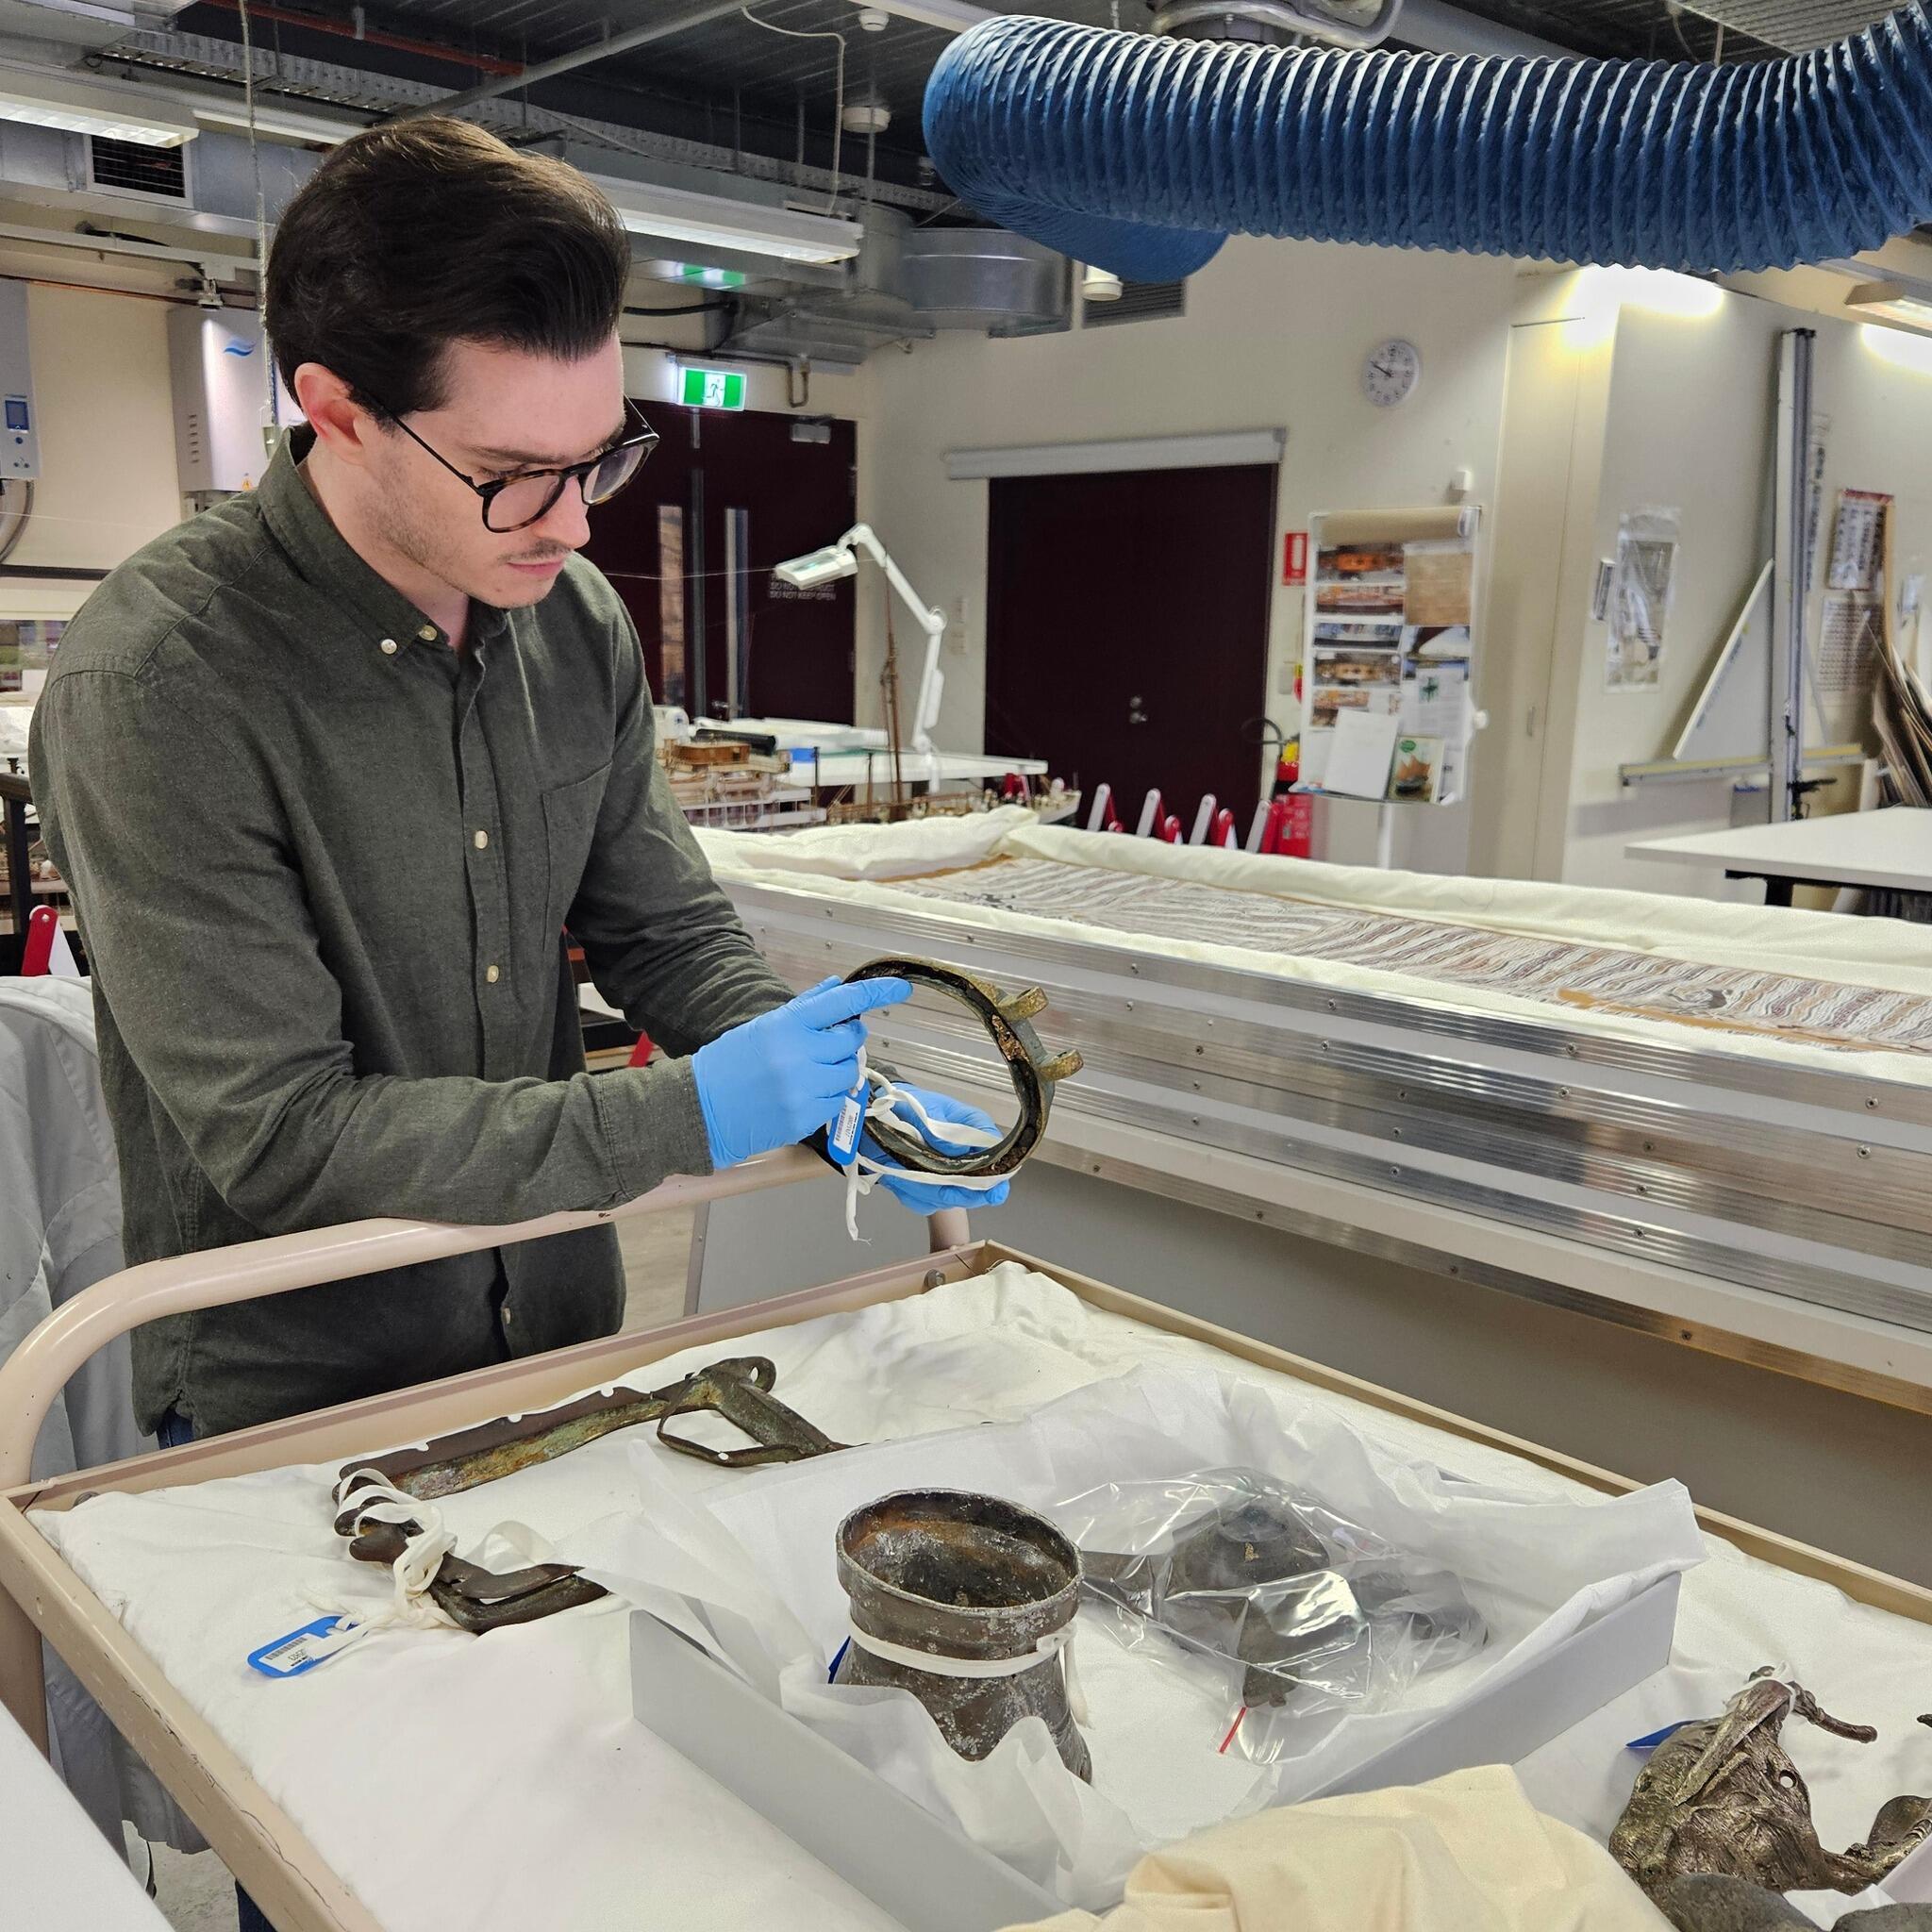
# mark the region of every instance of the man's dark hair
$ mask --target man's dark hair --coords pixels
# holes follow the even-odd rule
[[[337,146],[291,200],[278,224],[265,273],[264,316],[278,368],[291,389],[294,371],[308,361],[325,365],[348,384],[357,400],[388,418],[440,406],[444,350],[460,340],[573,358],[594,352],[616,330],[631,256],[627,235],[610,203],[584,175],[561,161],[518,152],[475,125],[449,117],[425,117],[369,129]]]

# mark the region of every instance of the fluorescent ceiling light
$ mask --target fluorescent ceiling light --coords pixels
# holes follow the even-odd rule
[[[594,175],[595,184],[609,197],[626,228],[636,234],[807,263],[831,264],[851,258],[858,254],[864,232],[858,223],[702,193]]]
[[[1883,320],[1932,332],[1932,300],[1922,294],[1911,293],[1895,281],[1882,280],[1859,284],[1845,296],[1846,306],[1865,320]]]
[[[856,5],[954,34],[963,34],[982,22],[996,16],[990,9],[960,0],[855,0]]]
[[[1884,361],[1920,375],[1932,376],[1932,338],[1887,325],[1864,324],[1858,332],[1868,350]]]
[[[327,146],[342,142],[362,129],[365,123],[258,105],[255,116],[255,132],[260,138]],[[245,102],[229,103],[196,99],[192,105],[192,116],[201,125],[244,134],[250,129]]]
[[[0,68],[0,118],[60,130],[160,147],[180,145],[200,132],[192,117],[159,95],[142,90],[122,90],[91,85],[17,68]]]

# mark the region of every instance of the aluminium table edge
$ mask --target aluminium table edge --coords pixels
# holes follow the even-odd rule
[[[1392,1414],[1512,1455],[1612,1495],[1640,1487],[1626,1478],[1018,1252],[986,1242],[720,1314],[639,1330],[202,1443],[0,1493],[0,1585],[69,1663],[245,1884],[291,1932],[377,1932],[376,1924],[336,1879],[313,1846],[271,1801],[207,1723],[197,1716],[25,1514],[33,1507],[64,1507],[107,1488],[129,1492],[175,1481],[190,1471],[202,1479],[329,1457],[379,1440],[412,1440],[513,1407],[537,1408],[569,1391],[699,1343],[909,1296],[1011,1260],[1057,1281],[1084,1302]],[[1698,1510],[1706,1530],[1774,1565],[1833,1585],[1857,1600],[1932,1625],[1932,1591],[1712,1511]]]
[[[1824,1302],[1699,1271],[1657,1248],[1579,1241],[1545,1225],[1478,1211],[1467,1204],[1392,1191],[1359,1179],[1163,1131],[1151,1124],[1063,1106],[1034,1156],[1050,1165],[1411,1265],[1439,1275],[1590,1316],[1634,1331],[1905,1410],[1932,1414],[1932,1334]],[[896,1037],[892,1052],[905,1071],[998,1109],[1005,1091],[978,1060],[935,1052],[919,1038]],[[1400,1201],[1405,1235],[1390,1232],[1391,1203]]]
[[[1230,1151],[1185,1148],[1129,1124],[1068,1116],[1057,1123],[1033,1158],[1049,1164],[1359,1253],[1372,1254],[1466,1284],[1581,1314],[1666,1341],[1912,1412],[1932,1414],[1932,1338],[1907,1329],[1890,1333],[1874,1321],[1438,1204],[1404,1201],[1405,1236],[1388,1229],[1389,1195],[1357,1182],[1307,1173]],[[1917,1375],[1873,1365],[1893,1349],[1921,1358]]]

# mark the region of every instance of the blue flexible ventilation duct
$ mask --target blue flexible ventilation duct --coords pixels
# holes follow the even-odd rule
[[[983,22],[950,45],[929,79],[924,114],[927,146],[953,191],[986,217],[1131,281],[1173,281],[1204,266],[1230,232],[1705,272],[1752,270],[1854,255],[1932,216],[1932,23],[1920,0],[1827,48],[1784,59],[1727,65],[1275,48],[1155,38],[1013,15]]]

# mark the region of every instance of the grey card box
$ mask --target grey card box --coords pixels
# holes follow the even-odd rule
[[[634,1610],[629,1621],[634,1714],[640,1721],[911,1932],[996,1932],[999,1927],[1027,1924],[1064,1910],[1062,1903],[808,1728],[647,1611]]]
[[[638,1609],[630,1619],[633,1708],[638,1719],[912,1932],[991,1932],[1053,1916],[1064,1904],[908,1798],[648,1613]],[[1420,1726],[1404,1739],[1327,1781],[1311,1797],[1424,1783],[1456,1770],[1490,1763],[1516,1763],[1665,1667],[1671,1657],[1680,1578],[1672,1574],[1588,1624],[1514,1679]]]

